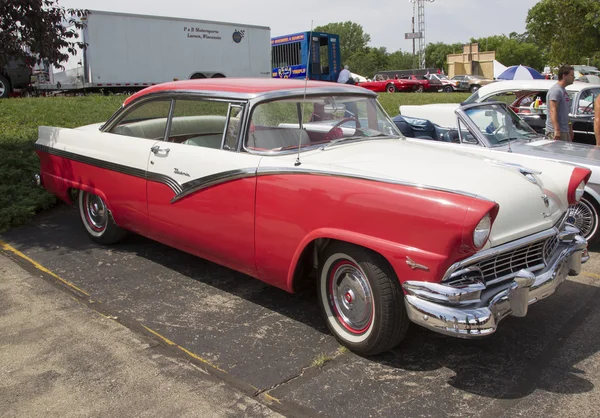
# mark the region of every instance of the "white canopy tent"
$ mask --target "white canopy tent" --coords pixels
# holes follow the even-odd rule
[[[494,78],[497,79],[499,75],[503,73],[508,67],[505,66],[498,61],[496,60],[493,61],[493,66]]]

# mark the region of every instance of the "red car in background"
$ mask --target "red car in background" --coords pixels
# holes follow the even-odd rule
[[[398,92],[410,92],[419,90],[421,85],[418,81],[401,79],[392,79],[386,75],[376,74],[373,81],[359,82],[358,86],[362,87],[375,92],[387,92],[391,93]]]
[[[429,92],[433,92],[437,91],[441,89],[440,85],[436,83],[432,83],[424,76],[409,75],[400,76],[400,80],[408,80],[417,82],[419,85],[416,91],[419,92],[427,91]]]

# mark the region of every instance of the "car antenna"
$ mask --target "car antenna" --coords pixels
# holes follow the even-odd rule
[[[311,63],[312,38],[313,24],[313,20],[311,20],[311,29],[309,33],[308,48],[308,57],[305,78],[304,94],[302,103],[301,112],[299,116],[299,125],[301,131],[303,128],[303,124],[304,108],[306,96],[309,70]],[[300,158],[300,152],[302,139],[302,135],[299,135],[298,142],[298,152],[296,161],[294,165],[297,166],[301,165]]]

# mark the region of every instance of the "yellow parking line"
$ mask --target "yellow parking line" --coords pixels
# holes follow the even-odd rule
[[[161,339],[169,345],[174,346],[188,355],[193,358],[200,361],[221,372],[226,373],[226,372],[210,362],[209,361],[182,347],[155,331],[149,328],[142,324],[145,329],[154,335]]]
[[[13,247],[4,241],[0,240],[0,245],[3,250],[10,252],[32,264],[36,268],[41,271],[48,274],[58,280],[64,284],[80,293],[89,297],[91,295],[78,287],[72,283],[60,277],[40,264],[35,261]]]
[[[592,273],[593,272],[582,271],[583,275],[594,278],[596,278],[600,279],[600,274]]]

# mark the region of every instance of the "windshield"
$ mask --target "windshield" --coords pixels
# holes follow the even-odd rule
[[[375,98],[362,96],[307,95],[305,100],[301,97],[279,99],[259,104],[253,110],[250,119],[249,133],[245,143],[246,149],[256,151],[278,151],[304,149],[314,146],[321,146],[345,140],[368,140],[385,138],[390,136],[402,137],[401,132],[385,113]]]
[[[463,102],[461,104],[465,105],[468,104],[475,103],[478,101],[479,97],[479,90],[477,90]]]
[[[465,110],[464,112],[477,127],[479,131],[489,142],[493,146],[499,146],[507,144],[509,140],[527,140],[538,139],[539,135],[523,120],[505,106],[505,105],[495,104],[484,105]]]

